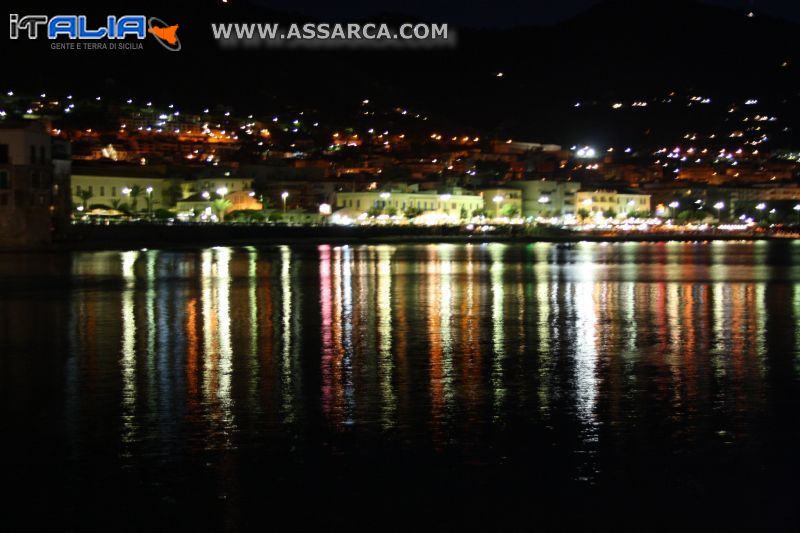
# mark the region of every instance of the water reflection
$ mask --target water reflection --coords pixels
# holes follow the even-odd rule
[[[135,295],[136,277],[134,268],[139,252],[131,251],[121,253],[122,277],[125,283],[122,292],[121,312],[120,323],[122,328],[121,353],[122,395],[121,413],[122,417],[122,444],[128,444],[136,440],[135,432],[136,428],[135,415],[137,393],[136,376],[136,351],[135,344],[136,332]],[[123,448],[125,454],[130,454],[130,450]]]
[[[161,455],[184,447],[236,451],[244,439],[299,438],[312,427],[337,434],[363,431],[390,434],[394,442],[431,443],[437,451],[464,442],[481,443],[512,426],[523,432],[546,427],[571,433],[580,459],[575,475],[590,480],[602,469],[597,458],[603,439],[635,430],[656,413],[675,435],[696,435],[710,425],[722,435],[744,435],[766,406],[771,368],[781,367],[783,379],[796,380],[800,349],[800,272],[775,260],[779,255],[752,244],[579,244],[404,245],[249,248],[216,248],[193,252],[75,253],[71,267],[65,400],[67,416],[75,420],[93,407],[82,401],[89,390],[117,415],[120,456],[130,458],[158,441]],[[787,353],[791,364],[775,362]]]

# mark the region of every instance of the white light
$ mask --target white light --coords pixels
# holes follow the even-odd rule
[[[281,198],[285,200],[287,197],[288,199],[289,193],[285,191],[281,193]]]
[[[202,193],[202,197],[205,199],[209,199],[210,197],[210,193],[207,191],[203,191]]]
[[[127,195],[128,195],[131,193],[131,189],[128,187],[124,187],[122,190],[122,194]]]
[[[319,213],[322,215],[330,215],[332,212],[332,208],[330,204],[324,203],[319,205]]]
[[[550,198],[548,197],[549,196],[543,195],[538,198],[538,202],[544,204],[545,204],[550,202]]]
[[[221,187],[216,190],[216,194],[222,197],[223,197],[228,194],[228,190],[227,187]]]
[[[675,201],[674,201],[667,205],[669,206],[669,207],[674,209],[678,207],[679,207],[679,202]]]
[[[756,209],[761,210],[767,209],[766,208],[766,204],[762,202],[756,205]]]

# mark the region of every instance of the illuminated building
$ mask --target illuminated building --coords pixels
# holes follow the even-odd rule
[[[577,209],[576,213],[585,210],[593,214],[599,213],[603,214],[612,212],[621,217],[628,213],[635,212],[649,214],[651,209],[650,195],[644,194],[622,193],[614,191],[604,190],[597,190],[593,191],[578,191],[576,194]]]
[[[196,215],[201,213],[211,206],[213,201],[220,197],[216,192],[198,193],[177,201],[177,213],[184,213],[192,212]],[[229,201],[231,205],[225,209],[225,213],[242,210],[253,210],[260,211],[263,205],[249,191],[237,191],[224,194],[224,198]]]
[[[457,188],[445,193],[438,193],[434,191],[418,191],[414,186],[398,190],[386,191],[340,192],[336,194],[336,207],[340,209],[348,208],[363,213],[380,211],[386,214],[395,213],[399,215],[410,211],[441,214],[455,220],[471,218],[476,210],[484,209],[484,201],[482,197],[474,194],[468,194]]]
[[[549,180],[531,180],[529,181],[514,181],[506,183],[507,187],[520,190],[522,195],[521,213],[523,217],[555,216],[574,215],[576,211],[576,193],[580,188],[580,184],[576,182],[560,182]]]
[[[145,209],[147,202],[145,198],[148,194],[152,197],[154,206],[161,207],[170,205],[170,201],[164,197],[170,182],[157,172],[132,165],[127,168],[97,167],[98,168],[81,167],[71,176],[71,192],[73,204],[80,205],[84,196],[89,197],[86,201],[88,207],[95,205],[111,208],[124,203],[131,207],[134,199],[129,192],[137,186],[139,192],[134,194],[137,210]],[[151,193],[146,192],[148,188],[152,188]]]
[[[484,200],[484,207],[489,216],[496,216],[509,215],[518,216],[522,214],[522,192],[518,189],[507,186],[500,188],[495,188],[481,189],[480,194]]]
[[[184,181],[181,185],[183,199],[193,195],[205,191],[216,191],[217,189],[224,188],[231,192],[248,191],[252,190],[253,180],[248,178],[235,177],[224,175],[217,177],[203,177],[193,180]]]

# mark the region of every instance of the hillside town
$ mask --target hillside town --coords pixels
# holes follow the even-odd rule
[[[741,114],[742,128],[713,134],[688,133],[669,146],[615,146],[563,145],[485,135],[475,131],[448,131],[424,114],[403,108],[384,108],[364,99],[356,104],[352,118],[336,122],[310,110],[293,110],[272,116],[241,115],[221,105],[183,113],[174,103],[48,95],[19,95],[9,89],[0,100],[0,234],[7,245],[50,242],[72,224],[122,224],[132,222],[288,225],[442,225],[480,227],[507,225],[538,225],[578,231],[648,232],[669,230],[767,230],[800,224],[800,183],[798,179],[798,152],[764,146],[775,117],[757,114],[757,100],[747,100],[729,110]],[[610,109],[648,107],[649,101],[613,102]],[[689,104],[706,105],[707,99],[691,95]]]

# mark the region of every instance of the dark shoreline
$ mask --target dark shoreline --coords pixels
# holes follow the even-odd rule
[[[67,234],[50,245],[30,248],[16,247],[0,248],[1,252],[26,251],[125,250],[140,248],[169,249],[187,249],[212,246],[247,246],[301,244],[356,244],[473,243],[503,242],[510,243],[647,242],[665,242],[670,241],[689,242],[761,240],[790,241],[793,237],[762,233],[659,233],[618,235],[597,233],[591,234],[537,229],[533,231],[516,228],[512,231],[505,229],[485,234],[467,233],[458,228],[357,227],[317,226],[236,226],[135,224],[107,226],[73,226]]]

